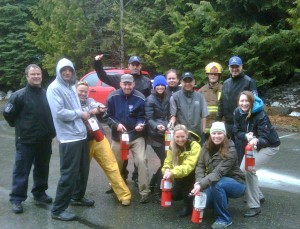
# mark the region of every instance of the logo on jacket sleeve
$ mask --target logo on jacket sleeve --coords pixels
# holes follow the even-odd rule
[[[7,103],[6,107],[5,105],[5,110],[3,110],[7,113],[8,113],[12,110],[13,106],[13,104],[9,103]]]

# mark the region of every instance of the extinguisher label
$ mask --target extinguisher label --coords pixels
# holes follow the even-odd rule
[[[172,202],[170,201],[165,201],[165,206],[171,206]]]
[[[207,198],[206,194],[202,192],[200,195],[196,195],[194,201],[194,208],[199,209],[204,209],[206,205]]]
[[[90,118],[89,120],[88,118],[88,121],[91,127],[92,131],[100,130],[99,129],[99,127],[97,122],[94,118]]]
[[[166,133],[165,136],[165,141],[171,141],[171,134],[170,133]]]
[[[246,154],[248,158],[253,158],[254,156],[254,155],[253,151],[247,151]]]
[[[163,182],[164,186],[163,189],[172,189],[172,182],[164,180],[166,181]]]
[[[129,135],[127,133],[123,133],[121,137],[122,141],[126,142],[128,145],[129,141]]]

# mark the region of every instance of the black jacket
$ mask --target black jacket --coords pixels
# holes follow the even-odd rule
[[[46,96],[46,91],[41,88],[33,87],[32,88],[28,83],[27,86],[13,93],[8,101],[5,105],[3,115],[6,120],[10,126],[15,127],[16,142],[27,144],[33,144],[40,143],[44,141],[48,141],[55,137],[55,130],[49,106]]]
[[[257,150],[268,147],[276,147],[280,145],[280,140],[276,131],[272,125],[267,114],[263,110],[256,113],[252,113],[249,119],[246,119],[247,114],[242,114],[237,107],[234,112],[234,126],[233,131],[235,136],[237,136],[242,142],[244,148],[247,144],[247,140],[245,134],[249,132],[253,132],[253,136],[255,136],[259,140],[257,144]]]
[[[163,98],[159,98],[155,93],[153,93],[148,97],[147,98],[145,104],[145,111],[146,117],[148,138],[150,138],[150,143],[152,139],[153,140],[162,144],[164,143],[164,132],[158,131],[156,127],[160,124],[165,126],[165,128],[167,128],[168,120],[170,116],[169,107],[169,100],[166,94],[165,94]]]
[[[103,68],[101,60],[95,60],[94,65],[95,63],[95,68],[98,78],[103,82],[117,89],[121,88],[120,87],[120,75],[111,75],[107,76],[107,75]],[[149,96],[151,93],[152,85],[151,81],[148,77],[141,75],[134,75],[136,74],[133,75],[135,84],[135,89],[142,93],[145,97],[145,98]]]
[[[233,115],[234,110],[237,106],[237,99],[239,95],[242,91],[250,91],[257,95],[257,90],[255,82],[253,79],[243,73],[236,77],[231,77],[225,81],[222,88],[221,97],[219,101],[218,107],[218,111],[217,115],[216,120],[221,121],[224,116],[224,119],[227,124],[233,124],[234,120]]]
[[[167,98],[170,99],[173,94],[174,93],[180,90],[181,90],[182,87],[178,85],[175,87],[171,87],[167,86],[166,90]]]

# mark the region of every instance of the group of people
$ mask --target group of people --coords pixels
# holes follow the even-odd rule
[[[261,213],[260,205],[265,199],[258,185],[258,179],[255,171],[270,160],[279,150],[280,141],[276,132],[263,108],[263,101],[259,98],[254,80],[243,72],[243,64],[240,57],[234,56],[229,59],[230,78],[221,83],[222,66],[215,62],[210,63],[204,68],[208,81],[198,92],[194,90],[195,82],[194,75],[190,72],[183,73],[180,80],[175,69],[171,69],[164,75],[156,75],[152,85],[151,80],[141,74],[141,59],[137,56],[131,56],[127,64],[131,73],[120,76],[107,76],[102,64],[103,55],[96,55],[95,60],[95,69],[100,80],[116,88],[108,97],[105,106],[88,97],[88,83],[77,81],[73,62],[64,58],[59,61],[56,68],[56,79],[51,83],[46,91],[41,88],[42,72],[39,66],[31,64],[25,70],[27,86],[14,93],[5,106],[3,113],[8,123],[16,128],[16,153],[10,202],[14,213],[23,213],[22,202],[27,199],[28,177],[33,163],[33,183],[32,193],[36,201],[52,204],[52,198],[47,195],[49,167],[52,139],[56,136],[59,142],[60,164],[60,177],[51,211],[53,219],[68,221],[76,219],[76,215],[66,210],[69,204],[76,206],[94,206],[94,201],[85,197],[90,161],[93,157],[101,167],[108,178],[111,188],[123,206],[128,206],[131,202],[131,194],[126,182],[128,174],[127,167],[128,162],[121,159],[120,151],[122,138],[126,135],[129,149],[133,156],[135,168],[133,179],[137,185],[141,196],[140,203],[149,203],[151,192],[160,199],[160,179],[173,179],[173,200],[184,200],[183,208],[178,212],[178,216],[188,216],[192,210],[193,196],[200,192],[205,192],[207,196],[206,206],[214,209],[215,221],[211,228],[226,228],[232,224],[232,219],[227,207],[229,198],[244,197],[250,209],[243,215],[250,218]],[[147,144],[151,146],[160,160],[160,165],[150,180],[146,152]],[[245,171],[244,147],[248,144],[256,148],[255,158],[256,162],[254,171]],[[99,121],[103,116],[111,130],[111,144],[108,140]],[[104,136],[100,140],[95,137],[90,129],[91,119]],[[165,145],[165,133],[168,129],[172,131],[171,143],[167,151]]]

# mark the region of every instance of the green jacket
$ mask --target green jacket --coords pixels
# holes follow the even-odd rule
[[[217,182],[223,177],[230,177],[236,180],[241,183],[245,183],[245,178],[243,173],[239,168],[235,146],[232,140],[229,140],[228,158],[224,159],[221,158],[218,152],[212,155],[210,155],[205,146],[202,148],[201,153],[195,173],[196,178],[196,182],[200,183],[201,191],[207,188],[213,184]]]
[[[162,168],[163,175],[166,169],[170,169],[173,175],[173,178],[182,178],[188,176],[193,170],[194,172],[200,154],[201,146],[195,141],[191,141],[190,143],[186,143],[190,145],[187,147],[187,151],[182,152],[179,157],[178,164],[177,166],[173,167],[172,158],[172,151],[170,150],[167,151],[167,156],[164,162],[164,164]]]

